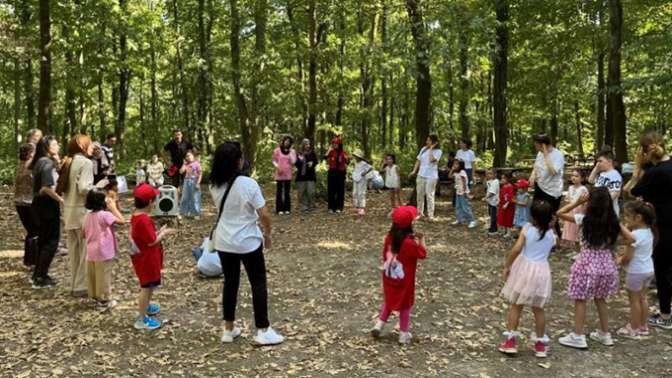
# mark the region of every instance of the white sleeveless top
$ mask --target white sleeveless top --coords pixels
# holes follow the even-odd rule
[[[539,241],[540,235],[541,237],[539,230],[531,224],[528,223],[523,231],[525,234],[525,244],[522,253],[526,258],[532,261],[547,261],[548,258],[552,249],[556,243],[556,239],[555,235],[551,229],[546,232],[543,238]]]
[[[397,165],[392,165],[394,166],[386,166],[385,169],[385,187],[392,189],[396,189],[400,187],[400,179],[397,170],[398,170]]]

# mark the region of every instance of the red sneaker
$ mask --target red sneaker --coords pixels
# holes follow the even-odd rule
[[[547,346],[541,341],[537,341],[535,344],[534,348],[535,352],[535,356],[539,358],[546,358],[547,356]]]
[[[513,336],[512,337],[508,337],[504,342],[499,345],[498,350],[503,353],[511,355],[513,355],[517,354],[516,338],[517,337]]]

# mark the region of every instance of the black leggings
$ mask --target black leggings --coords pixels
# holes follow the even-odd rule
[[[254,252],[243,254],[224,252],[218,252],[222,264],[224,277],[223,296],[223,320],[232,322],[235,320],[235,316],[240,278],[240,267],[241,261],[245,268],[251,286],[255,323],[256,329],[261,329],[268,328],[270,324],[268,318],[267,289],[267,282],[264,257],[263,244]]]
[[[657,233],[658,241],[653,254],[655,276],[660,312],[667,315],[671,313],[672,291],[672,224],[659,224]]]
[[[33,274],[33,278],[46,278],[53,259],[57,251],[60,237],[60,208],[59,203],[50,197],[43,195],[39,195],[34,198],[32,205],[32,210],[37,224],[38,246],[38,251],[35,269]]]
[[[291,180],[279,180],[275,183],[277,183],[276,194],[276,213],[283,212],[287,212],[291,211],[291,197],[290,193],[291,185]]]
[[[558,198],[552,196],[545,192],[535,183],[535,189],[534,194],[533,201],[543,200],[547,202],[551,205],[553,213],[555,219],[555,215],[559,209],[561,204],[562,196],[556,197]],[[560,228],[560,224],[556,219],[555,223],[555,227],[556,235],[563,235]]]
[[[328,209],[334,211],[339,210],[343,210],[344,206],[345,192],[345,188],[346,172],[332,169],[328,171],[328,184],[327,188],[328,194]]]
[[[24,254],[23,263],[27,266],[32,266],[36,264],[38,253],[38,237],[37,239],[38,231],[37,223],[30,205],[17,205],[16,207],[17,213],[26,231],[26,235],[24,241]]]

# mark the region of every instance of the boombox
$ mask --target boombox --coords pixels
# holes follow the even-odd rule
[[[156,201],[156,205],[152,213],[153,216],[175,216],[179,215],[179,209],[178,192],[176,187],[169,185],[164,185],[158,188],[160,193]]]

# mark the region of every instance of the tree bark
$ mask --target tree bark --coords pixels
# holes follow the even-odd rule
[[[388,106],[388,89],[387,74],[383,71],[381,75],[381,97],[380,120],[380,128],[381,126],[380,135],[381,136],[380,143],[383,148],[387,148]],[[383,52],[387,52],[387,20],[388,8],[387,1],[383,0],[382,10],[380,23],[381,43]]]
[[[620,162],[624,162],[628,161],[627,147],[626,122],[625,107],[623,100],[623,89],[621,85],[621,52],[623,28],[623,9],[621,0],[609,0],[609,26],[610,32],[609,55],[608,89],[607,99],[609,106],[607,117],[609,127],[613,133],[615,158]]]
[[[35,108],[34,99],[32,53],[33,47],[27,39],[25,49],[25,55],[23,59],[24,100],[26,113],[27,125],[26,123],[27,129],[31,129],[35,128],[36,122]],[[32,6],[27,0],[23,0],[17,4],[17,10],[21,25],[21,34],[24,39],[31,33],[30,27],[30,23],[32,16]]]
[[[65,90],[65,98],[66,122],[64,129],[64,135],[65,139],[69,139],[70,134],[77,133],[76,103],[74,86],[76,85],[76,81],[72,72],[72,71],[76,69],[76,65],[72,48],[72,41],[69,41],[70,35],[70,29],[66,22],[62,28],[63,37],[67,44],[65,48],[66,77]]]
[[[122,22],[122,26],[120,27],[119,44],[119,62],[120,66],[119,71],[119,105],[117,114],[117,118],[115,126],[115,134],[119,147],[118,149],[120,156],[124,156],[124,137],[126,117],[126,109],[128,100],[130,79],[130,71],[127,60],[128,56],[127,34],[126,25]],[[119,5],[122,15],[128,15],[127,6],[127,0],[119,0]]]
[[[459,111],[459,118],[461,133],[461,139],[466,140],[471,139],[470,124],[467,112],[469,101],[469,89],[468,66],[468,59],[469,37],[464,24],[459,33],[459,53],[460,75],[460,88]]]
[[[46,134],[50,134],[53,132],[51,122],[51,31],[50,8],[50,0],[39,0],[39,6],[40,28],[40,81],[38,107],[38,127]]]
[[[21,120],[21,110],[22,106],[21,101],[21,66],[18,58],[14,58],[14,63],[14,105],[14,135],[15,149],[18,154],[21,143],[21,126],[20,128]]]
[[[431,81],[429,59],[429,42],[427,38],[422,11],[419,7],[418,1],[414,0],[406,0],[406,6],[409,17],[412,35],[415,47],[416,77],[416,96],[415,115],[416,145],[418,149],[424,145],[426,140],[429,135],[430,125],[430,109],[432,82]]]
[[[176,62],[179,74],[180,87],[182,108],[183,126],[188,136],[191,136],[191,114],[189,94],[185,76],[184,67],[181,50],[180,39],[178,38],[175,45],[176,51]],[[174,26],[176,34],[180,35],[180,21],[178,5],[178,0],[173,0],[172,7],[173,5],[174,22]]]
[[[376,10],[371,10],[372,14],[366,14],[367,10],[360,9],[358,24],[358,33],[363,36],[366,30],[364,23],[366,16],[370,17],[370,27],[366,45],[360,46],[360,72],[361,100],[360,104],[363,113],[360,122],[360,139],[364,153],[368,158],[370,155],[369,135],[371,124],[372,108],[374,104],[373,93],[375,85],[375,78],[372,67],[370,56],[374,49],[376,28],[378,15]]]
[[[495,0],[495,7],[497,23],[496,30],[494,62],[493,104],[495,136],[495,146],[494,167],[501,167],[506,164],[508,137],[507,112],[507,80],[508,58],[508,37],[509,5],[507,0]]]
[[[581,119],[580,114],[580,106],[578,100],[575,100],[574,105],[575,120],[576,126],[577,142],[577,146],[580,159],[582,160],[585,158],[583,146],[582,129]]]

